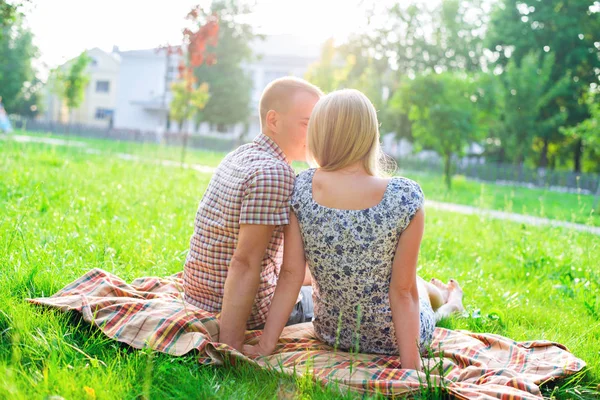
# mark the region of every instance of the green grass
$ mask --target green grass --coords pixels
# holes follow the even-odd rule
[[[110,154],[115,155],[119,153],[132,154],[148,160],[162,160],[181,161],[182,151],[180,146],[174,146],[160,145],[156,143],[148,142],[141,143],[135,142],[101,139],[86,138],[73,135],[72,136],[26,131],[28,132],[18,131],[15,135],[24,135],[42,139],[56,139],[68,142],[76,146],[84,145],[88,148],[98,150],[105,154]],[[185,163],[205,165],[214,167],[218,165],[221,160],[226,153],[217,151],[213,151],[191,148],[187,148],[184,158]]]
[[[431,200],[467,205],[488,209],[504,211],[584,224],[594,226],[600,226],[600,211],[594,209],[595,195],[571,193],[561,193],[544,189],[534,189],[499,185],[491,183],[482,183],[467,179],[463,176],[455,176],[453,180],[453,188],[449,191],[444,184],[442,175],[410,171],[399,171],[404,175],[415,180],[420,183],[427,198]],[[110,154],[119,153],[134,154],[147,159],[164,159],[176,161],[181,161],[181,149],[176,146],[161,146],[151,143],[142,144],[99,139],[89,139],[72,136],[70,140],[84,143],[91,147]],[[186,163],[200,164],[214,167],[218,165],[225,153],[194,149],[188,149],[185,158]],[[27,135],[65,139],[65,136],[26,132]]]
[[[190,170],[122,160],[108,154],[90,155],[77,148],[0,141],[0,398],[43,399],[53,395],[69,398],[92,398],[91,391],[99,399],[128,398],[327,398],[361,398],[355,394],[309,384],[306,380],[259,370],[248,365],[236,368],[199,366],[194,355],[174,357],[134,350],[111,341],[74,317],[27,304],[24,298],[50,295],[91,268],[100,267],[129,281],[141,276],[173,274],[181,270],[192,229],[196,208],[211,176]],[[600,381],[600,237],[558,228],[541,228],[428,209],[419,273],[424,277],[457,278],[463,285],[468,316],[444,322],[447,327],[502,334],[517,340],[546,339],[562,343],[589,365],[586,373],[545,390],[561,399],[587,398]],[[131,152],[145,152],[131,145]]]
[[[467,205],[483,208],[510,212],[578,223],[595,226],[600,226],[600,212],[593,207],[595,199],[593,195],[573,193],[564,193],[542,189],[534,189],[477,182],[461,176],[454,176],[452,190],[447,190],[441,175],[417,173],[406,170],[405,175],[419,182],[427,198],[438,201]]]

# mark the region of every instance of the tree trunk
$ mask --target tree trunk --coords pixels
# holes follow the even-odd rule
[[[576,142],[574,152],[574,172],[576,173],[580,173],[581,171],[581,161],[583,153],[583,140],[579,138]]]
[[[244,123],[244,125],[240,133],[237,138],[236,143],[237,147],[238,147],[244,144],[247,134],[248,136],[249,130],[249,123]]]
[[[179,126],[179,131],[180,135],[183,135],[182,140],[181,164],[182,168],[183,167],[185,159],[187,145],[188,137],[187,133],[184,131],[183,127],[185,123],[185,121],[181,121],[180,125]]]
[[[452,165],[452,155],[450,152],[449,154],[445,154],[444,159],[444,168],[445,182],[447,186],[448,190],[451,190],[452,177],[452,173],[451,169]]]
[[[513,163],[516,166],[522,166],[522,165],[524,161],[524,156],[521,150],[517,150],[518,152],[515,157]]]
[[[598,208],[600,205],[600,178],[597,183],[597,189],[596,191],[594,204],[593,206],[594,210],[598,210]]]
[[[506,151],[504,146],[501,146],[499,151],[498,154],[498,162],[502,164],[504,164],[506,161]]]
[[[70,140],[71,130],[72,126],[73,114],[73,110],[69,108],[68,111],[68,122],[66,132],[67,130],[67,140]]]
[[[547,168],[548,164],[548,154],[549,140],[548,138],[544,138],[544,143],[540,157],[539,166],[541,168]]]

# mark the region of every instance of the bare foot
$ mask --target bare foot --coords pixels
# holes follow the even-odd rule
[[[448,284],[448,290],[449,294],[447,303],[452,305],[456,307],[456,311],[460,312],[464,311],[464,307],[462,302],[464,293],[462,289],[456,280],[451,279]]]
[[[448,302],[449,294],[449,285],[444,283],[438,279],[434,278],[432,278],[430,282],[436,287],[440,290],[442,296],[443,304],[447,303]]]

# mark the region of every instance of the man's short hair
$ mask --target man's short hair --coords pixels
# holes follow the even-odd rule
[[[262,94],[259,105],[259,111],[261,123],[261,128],[264,127],[266,116],[269,110],[273,110],[281,112],[287,107],[295,94],[299,92],[306,92],[311,93],[318,97],[323,96],[323,92],[316,86],[303,79],[289,76],[274,80],[267,85]]]

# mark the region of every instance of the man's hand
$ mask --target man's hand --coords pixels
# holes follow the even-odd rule
[[[230,264],[225,283],[224,295],[220,320],[220,334],[219,341],[241,351],[243,344],[247,321],[250,315],[260,281],[261,266],[264,255],[273,233],[275,227],[266,225],[240,225],[238,243]]]

